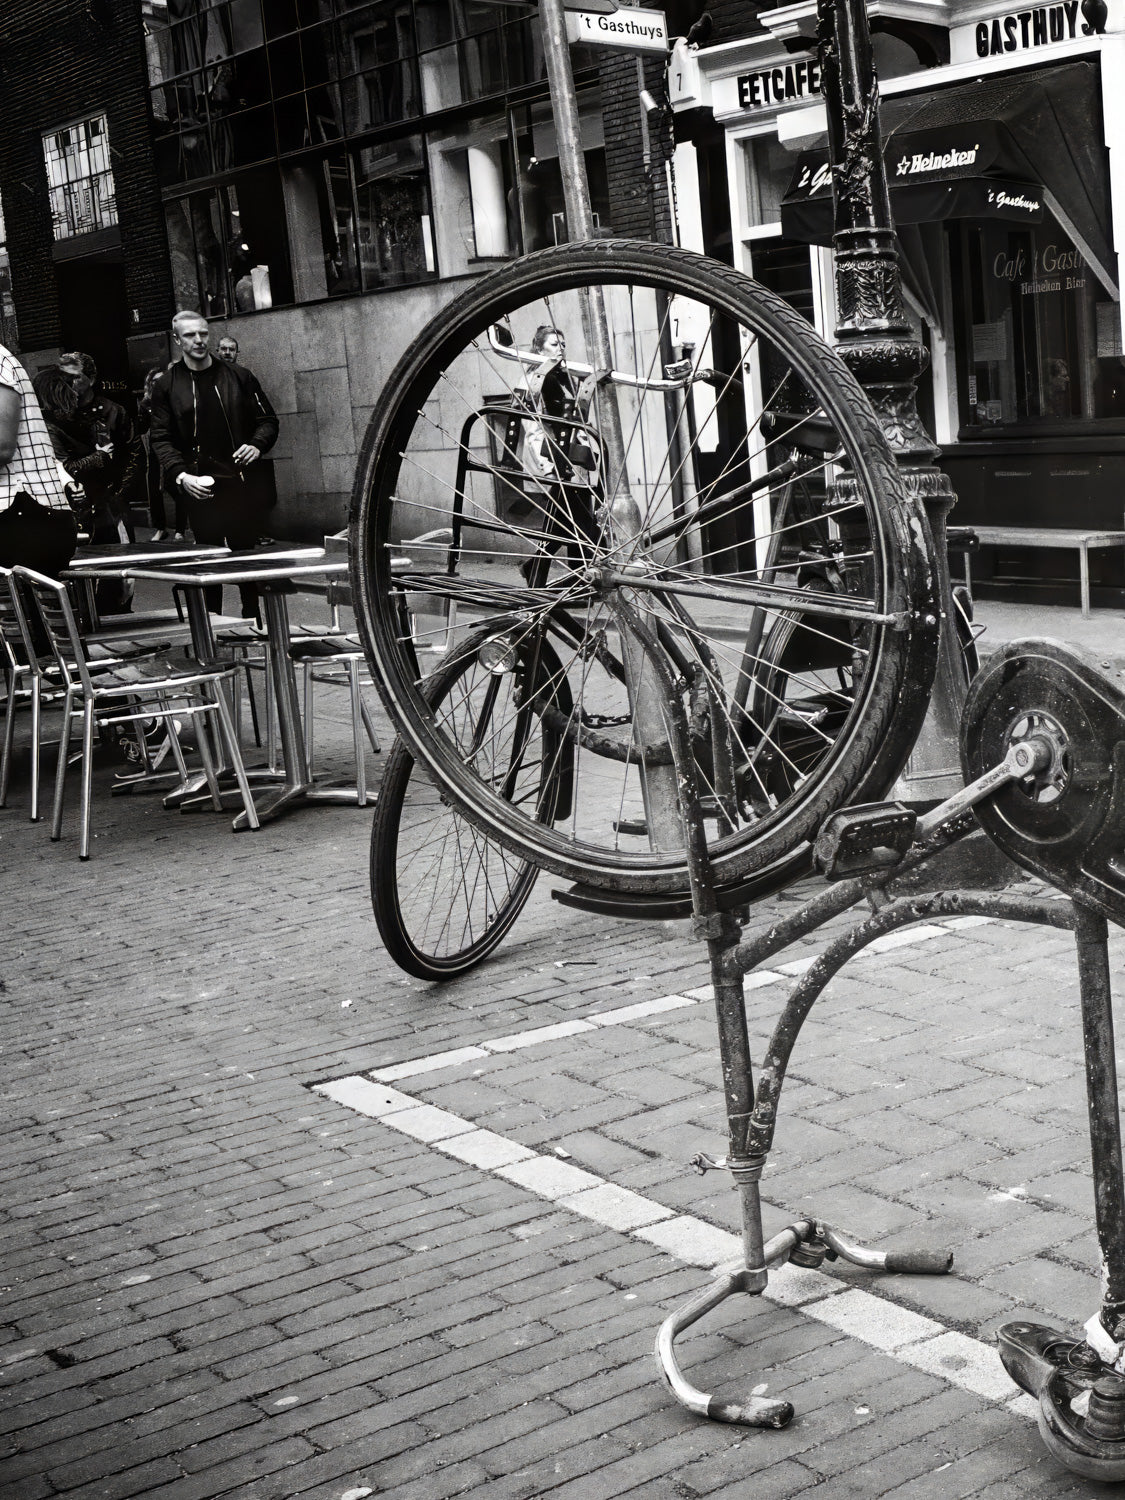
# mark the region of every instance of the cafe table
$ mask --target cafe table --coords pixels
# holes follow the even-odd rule
[[[127,577],[130,566],[193,559],[210,559],[227,554],[231,550],[223,544],[201,544],[171,541],[166,543],[132,543],[92,544],[78,547],[69,565],[62,573],[62,580],[79,584],[82,590],[80,611],[84,630],[91,634],[103,628],[96,602],[96,583],[101,579]]]
[[[194,652],[200,661],[215,660],[216,646],[204,591],[214,585],[255,583],[260,591],[269,647],[270,672],[278,719],[282,772],[247,770],[252,784],[265,780],[274,784],[254,789],[255,808],[262,823],[305,803],[325,802],[339,805],[358,804],[356,787],[331,786],[311,776],[301,719],[296,671],[290,655],[290,629],[287,598],[294,582],[303,577],[337,576],[347,572],[347,558],[327,557],[322,547],[266,547],[210,559],[138,564],[128,567],[127,576],[168,583],[183,590]],[[194,791],[179,787],[165,799],[167,805],[185,805]],[[233,821],[236,831],[248,827],[244,811]]]

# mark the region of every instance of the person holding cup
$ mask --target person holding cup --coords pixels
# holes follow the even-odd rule
[[[237,550],[253,547],[265,529],[268,512],[275,500],[271,466],[262,459],[278,439],[279,421],[255,376],[246,367],[215,360],[210,353],[210,326],[198,312],[180,311],[172,318],[172,339],[183,357],[157,378],[152,388],[150,442],[163,470],[168,487],[177,486],[185,496],[191,528],[198,543],[224,543]],[[242,616],[260,621],[257,587],[252,584],[240,585]],[[214,613],[222,613],[222,588],[217,586],[207,589],[207,607]]]

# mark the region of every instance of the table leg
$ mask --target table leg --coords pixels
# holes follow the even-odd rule
[[[300,702],[295,665],[289,653],[290,627],[285,593],[264,587],[261,594],[270,647],[270,677],[276,711],[285,783],[275,791],[255,797],[255,804],[261,823],[273,819],[289,808],[307,802],[326,802],[341,805],[357,805],[358,795],[355,787],[324,787],[316,785],[311,775],[300,712]],[[237,832],[249,826],[244,812],[232,824]]]
[[[194,655],[201,664],[215,661],[217,649],[203,587],[185,585],[183,590]],[[209,804],[211,800],[206,774],[194,772],[186,782],[176,787],[164,797],[164,805],[170,808],[179,807],[183,810]],[[235,774],[232,767],[227,763],[221,738],[210,729],[202,715],[196,718],[195,725],[197,735],[213,735],[209,741],[216,774],[223,784],[223,797],[240,798],[239,787],[229,785]],[[250,781],[277,781],[277,773],[267,769],[248,769],[246,774]]]

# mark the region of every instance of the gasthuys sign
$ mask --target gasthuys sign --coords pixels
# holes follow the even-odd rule
[[[569,42],[637,50],[667,53],[670,45],[666,16],[662,11],[624,7],[612,13],[606,14],[577,10],[568,10],[566,14],[567,33]]]
[[[1106,29],[1107,9],[1105,3],[1080,5],[1080,0],[1062,0],[1062,3],[1030,7],[1000,14],[990,19],[978,21],[973,29],[976,57],[983,58],[1026,51],[1104,33]]]

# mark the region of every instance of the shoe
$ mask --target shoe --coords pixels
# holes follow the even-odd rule
[[[166,541],[170,538],[170,533],[162,529],[154,532],[150,540],[155,543]]]
[[[185,536],[183,532],[178,531],[174,533],[173,540],[177,542],[185,542]]]

